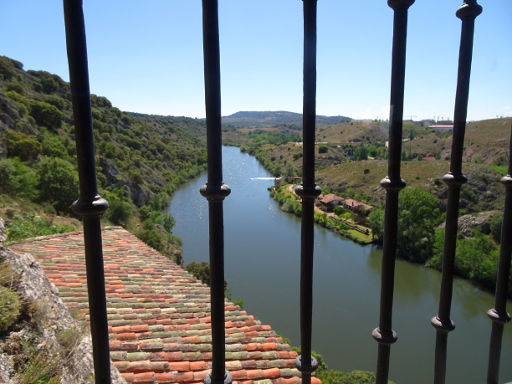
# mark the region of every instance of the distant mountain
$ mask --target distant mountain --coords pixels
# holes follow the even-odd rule
[[[302,128],[302,115],[303,114],[285,111],[240,111],[228,116],[221,117],[223,125],[235,128],[249,128],[259,128],[286,125],[292,126],[296,128]],[[344,116],[327,116],[317,115],[316,122],[318,126],[322,126],[336,124],[343,122],[351,121],[351,118]]]

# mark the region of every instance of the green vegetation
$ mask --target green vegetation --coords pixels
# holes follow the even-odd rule
[[[12,342],[4,346],[5,352],[12,356],[14,361],[14,367],[16,374],[16,382],[22,384],[57,384],[61,383],[62,357],[57,353],[52,354],[45,349],[37,346],[40,341],[38,332],[34,332],[26,338],[20,340],[16,343]]]
[[[428,127],[433,121],[403,121],[402,164],[401,172],[409,187],[401,192],[398,241],[398,256],[408,260],[440,268],[440,246],[437,240],[441,237],[439,226],[443,221],[447,198],[447,188],[440,178],[449,170],[452,131],[433,130]],[[345,198],[350,198],[379,207],[385,202],[385,192],[379,185],[381,180],[387,173],[387,122],[378,120],[368,121],[348,120],[331,124],[319,125],[316,132],[317,145],[315,162],[316,180],[323,193],[334,193]],[[474,214],[487,211],[502,210],[504,202],[504,189],[498,180],[507,173],[508,156],[507,147],[512,117],[467,123],[463,170],[468,180],[461,190],[460,212]],[[266,169],[276,176],[300,176],[302,167],[302,144],[288,135],[298,134],[297,128],[289,125],[265,125],[261,122],[251,127],[232,124],[224,130],[230,144],[238,146],[254,155]],[[495,281],[501,218],[494,216],[487,226],[491,229],[480,235],[475,234],[458,240],[456,273],[493,290]],[[372,228],[372,239],[377,243],[382,243],[384,212],[382,208],[373,209],[367,218],[363,214],[353,218],[339,207],[334,215],[315,212],[315,222],[355,241],[366,243],[372,241],[363,234],[347,226],[352,220]],[[291,191],[280,189],[271,191],[272,197],[278,201],[282,210],[301,217],[302,209],[300,201]],[[265,133],[254,139],[256,131]],[[281,141],[275,142],[279,134],[283,135]]]
[[[440,202],[433,196],[418,188],[406,188],[399,194],[399,207],[397,245],[397,256],[410,261],[424,264],[441,271],[444,241],[444,230],[438,226],[444,219],[438,207]],[[481,227],[476,227],[468,237],[459,236],[457,243],[454,272],[458,275],[471,280],[490,290],[495,289],[499,252],[498,244],[501,230],[501,215],[496,215],[490,220],[488,232],[483,234]],[[376,242],[382,244],[383,233],[384,209],[376,208],[369,214],[369,220]],[[508,295],[512,298],[512,269],[510,270],[511,278],[509,282]]]
[[[18,318],[20,314],[20,309],[21,305],[20,300],[17,294],[13,291],[5,287],[0,286],[0,332],[4,332],[8,330],[15,323]]]
[[[72,202],[78,197],[78,174],[71,163],[69,161],[55,157],[52,158],[44,157],[38,164],[36,173],[38,178],[39,196],[40,200],[50,202],[58,212],[70,212]]]
[[[204,121],[180,117],[152,116],[123,112],[112,106],[109,100],[101,96],[91,95],[91,100],[99,193],[109,201],[110,208],[104,216],[104,222],[123,226],[166,255],[180,262],[176,248],[179,240],[170,234],[172,220],[160,213],[166,210],[170,197],[179,186],[205,169],[206,165],[205,136]],[[2,105],[0,112],[0,172],[0,200],[13,202],[24,214],[56,213],[73,217],[70,207],[72,202],[78,198],[78,179],[70,86],[57,76],[44,71],[24,71],[22,63],[0,56],[0,101]],[[32,231],[25,231],[26,235],[32,235]]]
[[[11,289],[13,285],[15,277],[13,272],[8,265],[0,261],[0,334],[9,330],[18,319],[20,315],[21,307],[21,302],[17,293]]]
[[[311,351],[312,356],[317,360],[318,367],[315,371],[314,376],[321,380],[323,384],[373,384],[377,382],[373,372],[354,370],[348,373],[333,369],[329,369],[322,355],[315,351]],[[277,335],[282,338],[284,343],[288,344],[292,347],[290,349],[296,352],[300,355],[301,351],[301,348],[296,346],[291,345],[290,339],[279,334]],[[391,381],[388,381],[388,384],[395,384]]]
[[[191,274],[206,285],[210,287],[210,267],[208,262],[191,262],[185,266],[185,270]],[[233,299],[231,292],[228,287],[228,284],[226,280],[224,280],[224,294],[227,299],[242,308],[244,307],[244,301],[240,298]]]
[[[325,228],[329,229],[343,237],[363,245],[372,243],[372,238],[369,232],[367,233],[362,232],[355,229],[356,225],[350,225],[340,217],[339,219],[320,212],[314,212],[314,221]],[[290,185],[285,185],[278,188],[272,188],[270,191],[271,197],[273,198],[279,203],[280,209],[286,212],[294,214],[300,217],[302,214],[302,204],[300,198],[294,193],[290,191]]]
[[[76,230],[73,226],[62,224],[54,224],[47,219],[35,216],[32,212],[25,214],[18,214],[8,219],[6,227],[7,242],[13,242],[21,240],[25,238],[50,235],[58,233],[62,233]]]
[[[481,228],[476,227],[468,238],[460,237],[457,241],[456,255],[454,269],[454,274],[471,280],[490,290],[495,289],[499,255],[499,248],[497,243],[489,236],[483,233]],[[444,229],[440,229],[437,233],[434,245],[433,256],[426,264],[431,267],[441,271],[444,237]],[[512,298],[512,267],[509,274],[508,297]]]
[[[397,253],[399,257],[410,261],[422,263],[426,262],[432,255],[436,229],[443,219],[439,209],[439,202],[437,198],[421,189],[417,188],[406,188],[399,194],[398,225],[398,232],[397,241],[398,249]],[[384,216],[382,208],[375,208],[370,214],[369,220],[371,225],[375,240],[381,244],[383,239],[384,225],[383,220]]]

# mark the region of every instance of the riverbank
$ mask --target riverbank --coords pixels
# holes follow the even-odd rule
[[[292,345],[300,345],[299,299],[300,285],[300,217],[283,213],[267,189],[275,183],[265,178],[272,177],[254,157],[241,153],[238,148],[223,147],[224,181],[233,191],[224,201],[225,277],[234,296],[243,298],[245,309],[263,322],[271,324],[274,330],[290,338]],[[312,348],[322,354],[329,368],[349,372],[353,370],[373,371],[376,365],[377,345],[370,335],[378,322],[378,311],[380,298],[382,249],[371,246],[361,246],[334,233],[319,225],[315,225],[314,297]],[[393,325],[400,339],[392,348],[390,376],[396,383],[430,384],[434,365],[435,332],[429,321],[437,312],[441,276],[437,271],[397,259],[395,268],[394,305]],[[485,383],[490,326],[486,313],[494,304],[493,296],[465,280],[454,278],[452,317],[457,327],[450,341],[451,357],[447,365],[447,383]],[[208,204],[198,191],[207,178],[205,173],[188,183],[173,195],[170,212],[177,221],[172,233],[181,237],[185,263],[208,261]],[[502,357],[512,356],[512,328],[505,326]],[[512,377],[512,366],[503,363],[503,381]]]
[[[372,244],[373,240],[370,229],[365,230],[354,224],[349,223],[341,218],[337,218],[334,214],[323,212],[315,207],[314,218],[316,223],[342,237],[350,240],[362,245]],[[292,185],[285,185],[278,188],[272,187],[270,189],[270,196],[279,203],[280,209],[285,212],[291,213],[299,217],[302,215],[302,205],[300,199],[291,189]]]

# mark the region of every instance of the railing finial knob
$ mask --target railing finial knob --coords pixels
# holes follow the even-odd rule
[[[394,10],[403,9],[407,9],[413,4],[415,0],[388,0],[388,6],[392,8]]]
[[[463,4],[461,6],[456,12],[456,16],[462,20],[469,19],[474,19],[479,15],[482,13],[482,6],[478,5],[476,0],[465,0]]]

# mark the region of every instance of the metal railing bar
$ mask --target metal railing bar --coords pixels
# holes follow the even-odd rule
[[[304,24],[304,52],[303,85],[303,183],[294,190],[302,199],[301,237],[300,301],[301,354],[296,360],[296,365],[302,374],[302,383],[311,384],[311,376],[318,364],[311,354],[313,290],[313,264],[314,242],[314,201],[320,193],[320,188],[315,185],[315,130],[316,108],[316,53],[317,37],[316,33],[317,15],[317,0],[303,0]]]
[[[505,188],[506,192],[501,233],[501,241],[499,261],[498,266],[494,308],[488,310],[488,315],[492,322],[492,326],[489,350],[488,370],[487,379],[487,384],[497,384],[499,377],[499,371],[502,340],[504,325],[511,320],[510,314],[506,312],[507,293],[511,263],[512,238],[510,235],[512,231],[512,128],[509,149],[509,157],[508,174],[500,179]]]
[[[85,29],[82,4],[82,0],[64,0],[64,14],[72,100],[79,175],[80,195],[78,200],[74,202],[72,207],[75,212],[83,218],[86,268],[90,319],[95,377],[95,383],[107,384],[111,383],[109,345],[104,270],[102,247],[100,216],[108,207],[108,203],[98,195],[94,154],[94,146],[89,83]]]
[[[218,17],[218,0],[202,0],[203,18],[203,41],[204,63],[205,97],[207,136],[208,174],[207,183],[200,190],[201,194],[208,200],[209,210],[209,225],[210,275],[212,350],[212,370],[205,378],[204,382],[208,384],[229,384],[233,381],[230,373],[225,370],[225,332],[224,267],[224,236],[223,213],[223,200],[230,192],[229,187],[222,182],[222,144],[221,121],[220,59]]]
[[[439,307],[438,315],[430,321],[436,329],[435,365],[434,372],[434,383],[441,384],[445,382],[446,371],[447,345],[448,333],[456,327],[450,318],[453,284],[453,275],[458,225],[459,200],[461,187],[467,180],[462,173],[462,161],[464,138],[466,123],[473,44],[474,26],[474,20],[482,12],[482,7],[476,3],[476,0],[466,0],[462,6],[457,10],[456,15],[462,20],[456,95],[454,113],[454,122],[451,155],[450,169],[449,173],[443,176],[443,181],[448,185],[448,197],[445,234],[442,265],[442,276]]]
[[[384,224],[383,254],[382,261],[380,312],[379,327],[372,332],[372,336],[378,343],[378,355],[376,373],[376,384],[387,384],[389,373],[390,347],[398,338],[392,327],[392,315],[395,262],[397,243],[398,207],[399,191],[405,187],[405,182],[400,175],[402,132],[405,75],[407,24],[408,10],[415,0],[389,0],[388,4],[394,11],[392,60],[390,108],[389,148],[388,157],[388,176],[383,179],[380,184],[386,191],[386,200]]]

